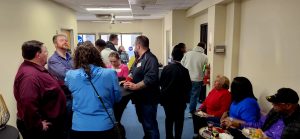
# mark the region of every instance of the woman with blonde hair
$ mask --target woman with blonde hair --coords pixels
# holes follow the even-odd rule
[[[207,121],[211,121],[218,125],[221,123],[219,122],[221,117],[224,112],[228,111],[231,103],[231,95],[228,89],[229,89],[230,82],[228,78],[225,76],[218,75],[215,80],[214,83],[214,87],[210,92],[203,103],[202,104],[193,116],[194,132],[197,136],[200,128],[205,126],[207,125]]]
[[[71,139],[100,139],[98,138],[112,139],[114,138],[113,129],[114,124],[112,119],[114,119],[113,106],[116,102],[118,102],[121,98],[117,76],[114,70],[103,68],[104,64],[99,53],[92,43],[86,43],[76,48],[74,58],[74,62],[75,70],[69,70],[66,74],[65,83],[71,92],[73,97],[73,107],[72,105],[73,113]],[[102,103],[99,98],[99,96],[102,100]]]

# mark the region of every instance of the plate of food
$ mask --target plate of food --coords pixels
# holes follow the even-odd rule
[[[233,138],[228,131],[223,129],[219,127],[214,127],[211,129],[207,128],[209,127],[203,127],[205,128],[201,128],[199,132],[202,137],[208,139],[214,138],[227,139],[233,139]]]
[[[207,113],[206,113],[202,111],[198,111],[194,113],[196,114],[195,115],[202,117],[207,117]]]
[[[243,129],[242,130],[242,134],[246,136],[247,138],[252,139],[263,139],[267,138],[267,137],[261,129],[251,128],[245,128]]]

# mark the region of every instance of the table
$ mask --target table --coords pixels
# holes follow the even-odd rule
[[[8,125],[6,125],[6,127],[4,129],[0,130],[0,139],[17,139],[21,138],[19,136],[19,132],[15,127]]]

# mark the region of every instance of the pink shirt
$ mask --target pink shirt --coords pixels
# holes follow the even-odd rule
[[[117,73],[117,75],[120,79],[121,77],[126,78],[128,75],[129,70],[127,66],[128,65],[122,64],[119,66],[119,69],[115,69],[111,66],[113,65],[108,65],[107,68],[111,68],[115,70]]]

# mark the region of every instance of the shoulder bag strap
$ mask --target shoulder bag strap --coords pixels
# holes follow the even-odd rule
[[[115,124],[114,120],[113,120],[108,111],[101,97],[95,87],[91,80],[91,78],[88,78],[88,79],[92,86],[97,96],[105,110],[109,117],[112,123]]]

